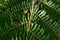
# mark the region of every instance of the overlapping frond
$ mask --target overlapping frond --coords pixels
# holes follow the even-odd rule
[[[56,0],[55,1],[53,0],[48,0],[50,1],[46,0],[48,1],[46,2],[43,0],[39,1],[39,0],[36,2],[36,0],[20,0],[22,1],[18,0],[17,1],[15,0],[10,0],[5,3],[8,3],[4,5],[7,5],[5,6],[9,8],[5,8],[7,9],[3,11],[5,12],[1,12],[0,15],[0,40],[60,40],[60,27],[58,23],[59,21],[60,23],[60,18],[59,18],[60,14],[60,10],[59,12],[60,8],[60,5],[58,1],[56,3]],[[56,18],[58,17],[59,19]],[[49,9],[50,7],[50,11]],[[54,16],[55,15],[57,16]]]

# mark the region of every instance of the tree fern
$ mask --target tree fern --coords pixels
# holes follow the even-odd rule
[[[2,1],[1,5],[0,6],[0,11],[1,9],[0,14],[0,40],[60,40],[60,23],[59,25],[60,19],[60,10],[59,12],[60,8],[60,2],[57,0],[4,0],[5,2]]]

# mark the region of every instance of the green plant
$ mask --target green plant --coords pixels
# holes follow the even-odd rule
[[[0,40],[60,40],[60,23],[59,25],[60,21],[60,2],[57,0],[7,0],[5,1],[3,3],[3,0],[0,4],[1,4],[0,7]]]

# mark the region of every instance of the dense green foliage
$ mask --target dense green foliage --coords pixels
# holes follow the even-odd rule
[[[0,3],[0,40],[60,40],[60,1],[58,0],[1,0]]]

